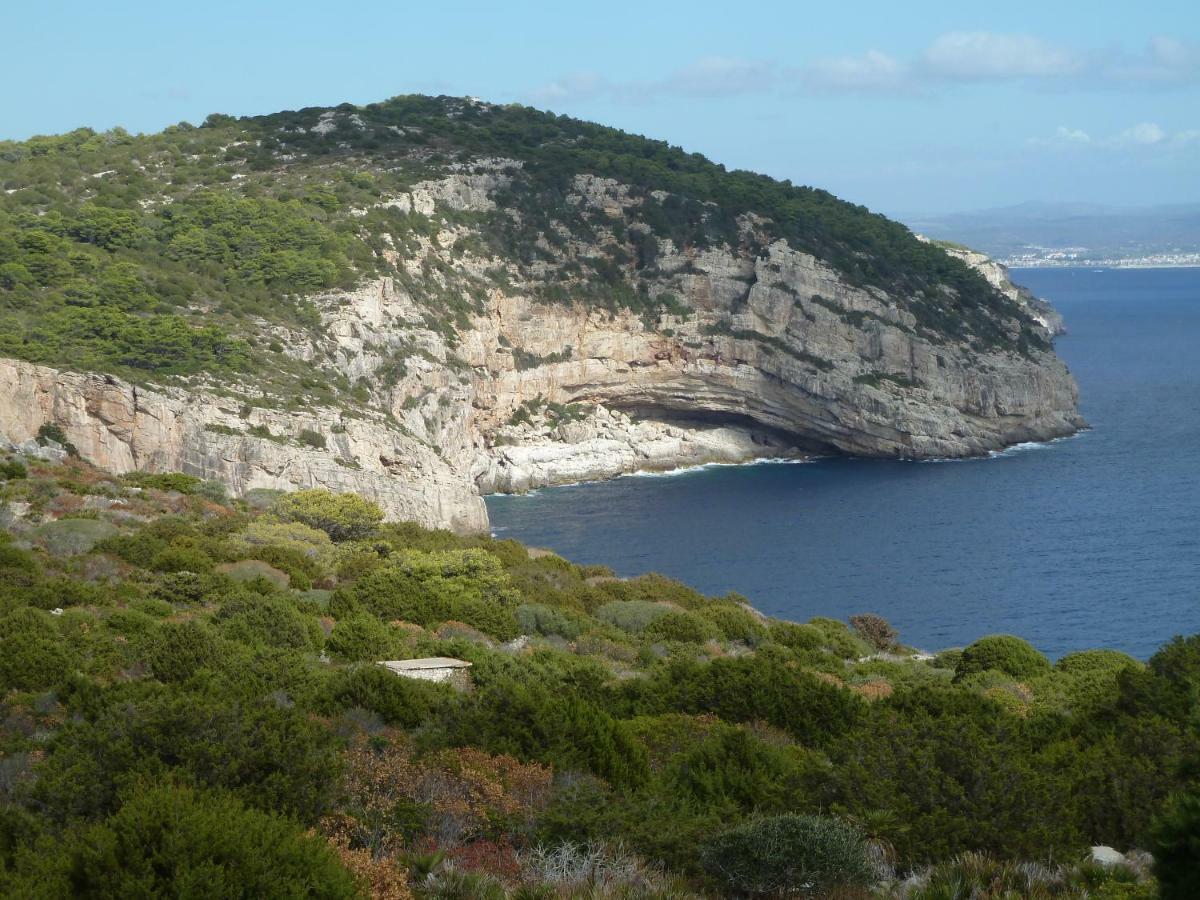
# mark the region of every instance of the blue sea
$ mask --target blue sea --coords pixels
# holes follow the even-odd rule
[[[1016,270],[1013,278],[1054,303],[1065,316],[1069,333],[1056,344],[1080,385],[1081,409],[1093,430],[1046,445],[1020,446],[989,459],[937,462],[828,459],[804,463],[711,467],[663,476],[631,476],[600,483],[544,489],[528,496],[490,496],[487,501],[496,535],[550,548],[577,562],[606,564],[622,576],[657,571],[680,579],[707,593],[740,592],[768,614],[796,620],[873,611],[889,619],[909,644],[931,650],[963,645],[986,633],[1013,633],[1026,638],[1052,657],[1087,647],[1113,647],[1145,659],[1170,636],[1200,631],[1200,269],[1085,270]]]

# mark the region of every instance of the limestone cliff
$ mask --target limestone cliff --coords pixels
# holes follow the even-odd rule
[[[806,453],[911,458],[974,456],[1018,442],[1061,437],[1080,428],[1075,384],[1049,343],[1062,321],[985,257],[951,249],[956,257],[983,274],[991,288],[889,224],[878,260],[838,238],[825,258],[767,217],[583,172],[547,187],[528,176],[525,160],[480,154],[438,168],[424,149],[403,159],[427,173],[345,211],[349,229],[358,221],[381,270],[360,278],[358,288],[317,291],[308,296],[316,323],[305,328],[265,317],[253,320],[254,344],[317,381],[344,386],[321,394],[303,386],[284,399],[264,376],[206,373],[137,384],[115,377],[0,359],[0,438],[25,442],[46,422],[57,423],[85,457],[112,470],[178,470],[225,482],[233,490],[319,486],[356,491],[379,501],[390,516],[467,531],[487,528],[481,494],[605,477],[641,469]],[[306,139],[339,138],[346,154],[367,117],[327,111],[315,119]],[[298,154],[280,152],[271,161],[273,181],[333,177]],[[911,244],[923,252],[924,282],[905,282]],[[339,165],[383,173],[371,156],[349,156]],[[885,221],[854,208],[852,215],[870,229]]]
[[[105,375],[68,373],[10,360],[0,362],[0,426],[9,440],[28,440],[45,421],[59,424],[84,457],[112,470],[179,470],[225,482],[234,490],[320,486],[360,492],[380,502],[390,515],[467,531],[487,527],[480,494],[607,477],[634,470],[808,452],[911,458],[971,456],[1018,442],[1068,435],[1079,427],[1074,382],[1051,350],[985,353],[923,337],[912,317],[884,292],[850,286],[819,260],[777,241],[753,257],[728,246],[692,254],[662,242],[658,275],[693,312],[647,320],[631,311],[601,311],[581,304],[541,302],[515,284],[490,290],[484,309],[451,343],[426,323],[424,300],[391,278],[318,298],[325,334],[319,343],[280,330],[289,354],[313,361],[333,358],[349,379],[367,379],[391,415],[318,408],[295,412],[239,407],[214,388],[139,388]],[[421,272],[433,258],[451,277],[505,265],[504,261],[455,249],[470,230],[450,227],[403,261],[404,271]],[[502,180],[452,176],[393,203],[484,205]],[[577,201],[620,209],[621,186],[582,178]],[[400,354],[406,372],[391,384],[381,374]],[[306,446],[296,439],[304,431],[325,435],[327,447]]]

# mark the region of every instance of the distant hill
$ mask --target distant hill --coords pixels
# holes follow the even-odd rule
[[[938,215],[910,215],[901,218],[913,229],[936,239],[956,241],[976,248],[1000,260],[1011,260],[1035,250],[1083,249],[1087,258],[1134,258],[1173,254],[1200,254],[1200,203],[1177,204],[1141,207],[1122,207],[1088,203],[1061,203],[1029,202],[1007,207]]]

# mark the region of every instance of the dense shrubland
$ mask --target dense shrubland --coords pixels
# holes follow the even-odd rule
[[[1150,897],[1156,891],[1141,856],[1113,869],[1080,862],[1091,843],[1154,850],[1164,896],[1194,896],[1197,874],[1197,692],[1200,687],[1200,637],[1174,639],[1145,664],[1112,650],[1070,654],[1053,664],[1020,639],[996,635],[928,662],[915,660],[879,617],[789,623],[763,618],[736,596],[710,598],[658,575],[624,580],[517,544],[387,523],[362,499],[310,492],[233,503],[207,484],[176,474],[114,478],[73,459],[61,466],[15,457],[0,472],[0,891],[12,896],[640,897],[825,895],[843,897]],[[449,655],[473,662],[469,691],[396,677],[375,660]]]

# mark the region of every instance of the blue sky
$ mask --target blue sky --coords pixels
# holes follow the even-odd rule
[[[664,2],[363,2],[61,2],[42,0],[5,9],[6,53],[0,57],[0,138],[21,138],[85,125],[151,131],[181,120],[199,122],[210,112],[250,114],[347,101],[364,103],[407,92],[468,94],[499,102],[523,102],[668,140],[726,163],[818,186],[891,214],[973,209],[1036,200],[1144,204],[1200,201],[1200,6],[1193,1],[944,3]]]

